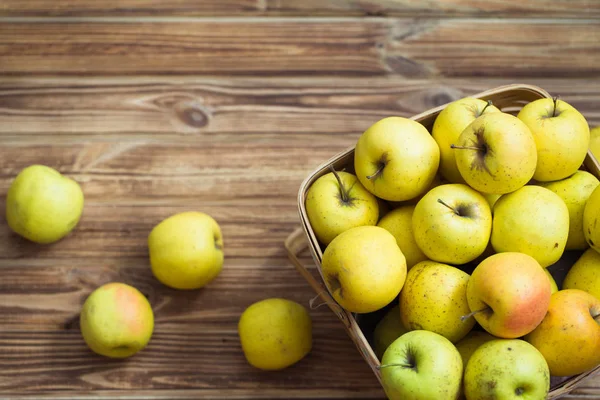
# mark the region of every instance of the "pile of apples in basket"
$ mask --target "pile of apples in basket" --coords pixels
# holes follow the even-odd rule
[[[600,364],[600,186],[596,176],[581,169],[590,145],[590,129],[584,116],[565,101],[546,98],[527,103],[516,116],[497,109],[491,102],[466,97],[449,104],[437,116],[431,133],[417,121],[399,117],[384,118],[371,126],[357,140],[353,166],[346,171],[333,169],[315,181],[306,194],[306,212],[315,234],[323,246],[322,273],[326,285],[335,300],[348,311],[361,314],[390,309],[374,330],[374,348],[381,362],[382,383],[389,399],[509,399],[516,398],[543,399],[550,392],[550,377],[566,377],[590,371]],[[570,268],[559,290],[547,268],[557,263],[566,251],[581,251],[581,256]]]

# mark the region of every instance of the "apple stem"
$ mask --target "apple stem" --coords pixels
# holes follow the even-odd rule
[[[600,323],[600,313],[596,315],[592,315],[593,319],[596,320],[597,323]]]
[[[467,149],[480,151],[483,150],[482,148],[474,146],[459,146],[452,144],[449,146],[453,149]]]
[[[556,117],[556,107],[557,101],[559,97],[557,96],[555,96],[551,99],[553,99],[553,105],[554,107],[552,117]]]
[[[334,175],[338,182],[339,186],[340,194],[343,202],[348,202],[349,200],[349,195],[345,187],[344,186],[342,181],[339,175],[332,165],[330,165],[330,169]]]
[[[381,162],[378,168],[375,172],[374,174],[370,175],[369,174],[366,178],[370,180],[380,175],[382,171],[385,166],[385,164]]]
[[[457,215],[459,215],[459,214],[456,209],[452,207],[446,203],[441,199],[438,198],[437,202],[445,206],[451,210]]]
[[[480,114],[481,115],[483,115],[485,111],[488,107],[493,105],[493,104],[492,100],[488,100],[487,103],[482,110]]]
[[[472,317],[476,314],[490,310],[492,309],[488,306],[485,307],[479,310],[474,311],[466,315],[460,317],[462,323],[463,322]]]
[[[394,364],[385,364],[378,366],[377,365],[377,369],[381,369],[389,367],[395,367],[393,366],[399,367],[410,368],[414,368],[414,365],[410,364],[392,363]]]

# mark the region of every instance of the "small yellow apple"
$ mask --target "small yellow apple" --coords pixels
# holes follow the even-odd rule
[[[210,216],[203,212],[189,212],[177,213],[165,219],[153,228],[148,238],[148,243],[152,272],[159,281],[168,286],[177,289],[195,289],[200,288],[211,282],[221,272],[224,260],[222,235],[218,223]]]
[[[493,208],[496,203],[500,198],[503,195],[497,194],[495,194],[481,193],[488,203],[493,214]]]
[[[368,313],[381,309],[397,297],[404,284],[407,271],[406,260],[393,235],[383,228],[375,226],[362,226],[350,229],[340,234],[326,247],[322,261],[322,272],[326,286],[334,298],[342,307],[351,312],[362,313]]]
[[[583,215],[583,223],[584,235],[588,244],[597,251],[600,252],[600,222],[599,224],[600,216],[600,186],[597,186],[589,197],[587,202],[585,205]]]
[[[579,289],[589,293],[599,299],[600,299],[600,253],[591,248],[586,250],[583,254],[572,266],[569,270],[563,282],[562,289]]]
[[[243,352],[249,364],[259,369],[266,370],[280,370],[295,364],[307,355],[312,347],[312,322],[309,314],[305,307],[293,301],[279,298],[269,298],[252,304],[242,313],[238,325],[238,332]]]
[[[6,205],[6,217],[9,226],[13,231],[31,241],[42,244],[48,244],[58,241],[70,233],[78,223],[83,212],[84,196],[80,186],[77,182],[61,174],[53,168],[41,165],[32,165],[22,170],[12,182],[7,194]]]
[[[590,142],[589,149],[592,153],[592,154],[596,159],[596,160],[600,161],[600,126],[597,126],[590,130]]]
[[[475,351],[482,345],[492,340],[496,340],[498,338],[486,332],[482,331],[471,330],[465,337],[455,344],[457,349],[461,355],[463,361],[463,365],[466,367],[470,358]]]
[[[392,342],[408,331],[404,326],[401,319],[399,305],[392,307],[378,323],[375,328],[373,334],[374,349],[377,357],[381,360],[386,350]]]
[[[551,292],[552,294],[557,292],[558,291],[558,287],[556,282],[554,278],[550,272],[547,268],[544,268],[544,270],[550,282],[551,288]]]
[[[84,340],[91,350],[100,355],[113,358],[123,358],[130,357],[146,347],[150,340],[154,329],[154,317],[152,309],[146,297],[135,288],[126,284],[114,282],[103,285],[92,292],[84,303],[80,316],[80,328]]]
[[[402,318],[403,325],[412,330],[418,330],[423,329],[437,333],[454,343],[463,338],[474,326],[475,320],[471,318],[464,321],[460,318],[470,312],[466,294],[467,283],[469,279],[469,275],[458,268],[432,261],[423,261],[414,266],[408,273],[404,286],[400,294],[400,314]]]
[[[409,270],[416,264],[427,259],[425,255],[418,246],[414,238],[412,224],[412,218],[415,207],[414,205],[406,205],[395,209],[389,212],[377,225],[389,231],[396,239],[397,243],[405,257],[407,266]]]

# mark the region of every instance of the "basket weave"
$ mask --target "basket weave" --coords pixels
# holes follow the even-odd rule
[[[380,361],[375,354],[367,338],[372,332],[361,329],[359,321],[361,316],[349,312],[341,307],[333,298],[324,284],[321,267],[324,248],[319,243],[308,219],[305,207],[306,193],[314,181],[323,175],[329,173],[331,165],[337,170],[353,171],[354,146],[335,156],[321,165],[304,180],[300,187],[298,195],[298,203],[301,226],[288,237],[285,244],[290,260],[301,274],[313,288],[324,302],[337,316],[343,324],[348,334],[381,384],[381,375],[379,369]],[[537,86],[519,84],[498,87],[472,96],[484,100],[492,100],[495,106],[505,112],[516,114],[525,104],[541,98],[551,98],[550,94]],[[600,365],[594,369],[585,373],[566,378],[557,378],[553,377],[548,399],[555,399],[571,391],[585,380],[591,378],[600,371]],[[445,104],[409,118],[422,124],[431,132],[435,120],[440,111],[446,108]],[[581,169],[586,170],[600,179],[600,165],[589,150]],[[308,248],[316,265],[319,276],[315,277],[299,259],[299,255]]]

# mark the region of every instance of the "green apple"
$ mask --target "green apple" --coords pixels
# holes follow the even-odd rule
[[[591,194],[584,208],[583,219],[583,223],[584,235],[588,244],[595,250],[600,252],[600,224],[598,223],[600,219],[600,186],[598,186]]]
[[[548,366],[543,356],[535,347],[520,339],[496,339],[482,345],[474,352],[465,368],[464,377],[464,389],[467,400],[480,400],[495,399],[499,400],[536,399],[545,399],[550,389],[550,374]]]
[[[600,161],[600,126],[597,126],[590,130],[590,142],[589,149],[596,160]]]
[[[132,356],[147,346],[153,333],[154,323],[153,311],[146,297],[135,288],[126,284],[114,282],[103,285],[93,291],[85,301],[80,314],[80,328],[84,340],[91,350],[98,354],[112,358],[124,358]]]
[[[402,335],[409,331],[403,325],[400,314],[400,309],[399,304],[390,309],[385,315],[377,324],[373,332],[374,349],[378,358],[381,359],[389,345]]]
[[[422,329],[438,333],[454,343],[463,338],[473,327],[475,323],[474,319],[461,320],[461,316],[470,313],[466,295],[467,282],[469,281],[469,274],[455,267],[432,261],[423,261],[414,266],[408,273],[404,286],[400,294],[400,314],[404,325],[410,330],[417,330]]]
[[[463,368],[461,357],[458,351],[448,339],[436,333],[424,330],[416,330],[404,334],[393,342],[385,352],[380,366],[383,386],[389,400],[405,400],[456,399],[459,394],[462,380]]]
[[[545,318],[525,339],[539,350],[547,361],[552,376],[570,376],[586,372],[600,364],[600,300],[588,293],[578,289],[563,289],[553,294]]]
[[[430,186],[438,170],[440,153],[438,145],[424,126],[413,120],[401,117],[388,117],[377,122],[367,129],[359,138],[355,148],[354,165],[359,180],[365,188],[378,197],[391,201],[402,201],[411,199],[418,196]]]
[[[61,174],[53,168],[41,165],[33,165],[23,169],[16,177],[9,187],[6,200],[6,218],[9,226],[14,232],[31,241],[42,244],[47,244],[55,242],[68,235],[79,222],[83,211],[84,201],[84,196],[81,188],[77,182]]]
[[[471,330],[465,337],[455,344],[455,345],[461,356],[463,362],[463,366],[467,367],[466,366],[473,353],[482,345],[492,340],[499,339],[498,338],[484,331]]]
[[[466,183],[457,168],[454,151],[451,148],[451,144],[456,143],[463,130],[472,122],[477,118],[485,113],[501,112],[489,102],[475,98],[467,97],[455,101],[447,105],[438,115],[435,120],[432,130],[432,135],[438,144],[440,151],[440,173],[451,183]]]
[[[463,131],[458,139],[452,146],[455,153],[457,167],[465,181],[473,188],[483,193],[498,194],[503,194],[515,191],[529,182],[533,175],[536,167],[537,157],[535,142],[530,130],[522,121],[507,113],[489,113],[477,118]]]
[[[340,234],[326,247],[322,261],[322,272],[327,288],[337,302],[348,311],[358,313],[369,313],[380,309],[384,307],[397,297],[404,284],[407,272],[406,260],[393,235],[383,228],[375,226],[362,226],[350,229]]]
[[[407,266],[409,270],[416,264],[427,259],[425,255],[418,246],[414,238],[412,224],[412,219],[415,207],[414,205],[405,205],[391,211],[379,221],[377,225],[389,231],[396,239],[397,243],[405,257]]]
[[[331,168],[332,172],[319,177],[308,189],[305,202],[307,216],[317,238],[321,242],[327,246],[337,235],[353,227],[367,225],[376,225],[379,217],[379,207],[377,198],[364,188],[355,175],[345,172],[338,172]]]
[[[550,282],[551,288],[551,292],[552,294],[558,291],[558,287],[556,282],[554,278],[550,272],[547,268],[544,268],[544,270]]]
[[[600,253],[593,249],[588,248],[572,266],[564,279],[562,287],[564,289],[579,289],[589,293],[599,299],[600,299]]]
[[[493,254],[480,263],[473,272],[467,284],[467,299],[471,313],[464,318],[474,316],[478,323],[489,333],[500,338],[517,338],[530,332],[541,322],[545,315],[550,301],[551,291],[550,282],[540,264],[533,258],[523,253],[511,252]]]
[[[553,182],[543,183],[538,184],[552,191],[561,197],[567,206],[569,213],[569,232],[565,250],[585,250],[588,246],[585,237],[583,227],[583,215],[585,206],[591,194],[600,182],[595,176],[585,171],[578,170],[572,175],[562,180]]]
[[[590,139],[589,126],[584,116],[567,102],[561,100],[545,98],[534,101],[524,106],[516,116],[527,125],[531,131],[535,140],[538,158],[537,165],[533,178],[540,182],[561,180],[571,175],[581,167],[589,147]]]
[[[504,195],[499,199],[494,208],[491,242],[496,252],[521,252],[529,255],[536,259],[543,267],[547,267],[558,261],[564,252],[569,233],[569,211],[564,201],[555,193],[548,189],[534,185],[527,185],[512,193]]]
[[[481,194],[464,184],[445,184],[437,187],[429,191],[418,203],[413,214],[413,231],[417,245],[429,259],[440,262],[452,264],[463,264],[473,260],[483,253],[489,241],[492,223],[492,217],[489,205]]]

